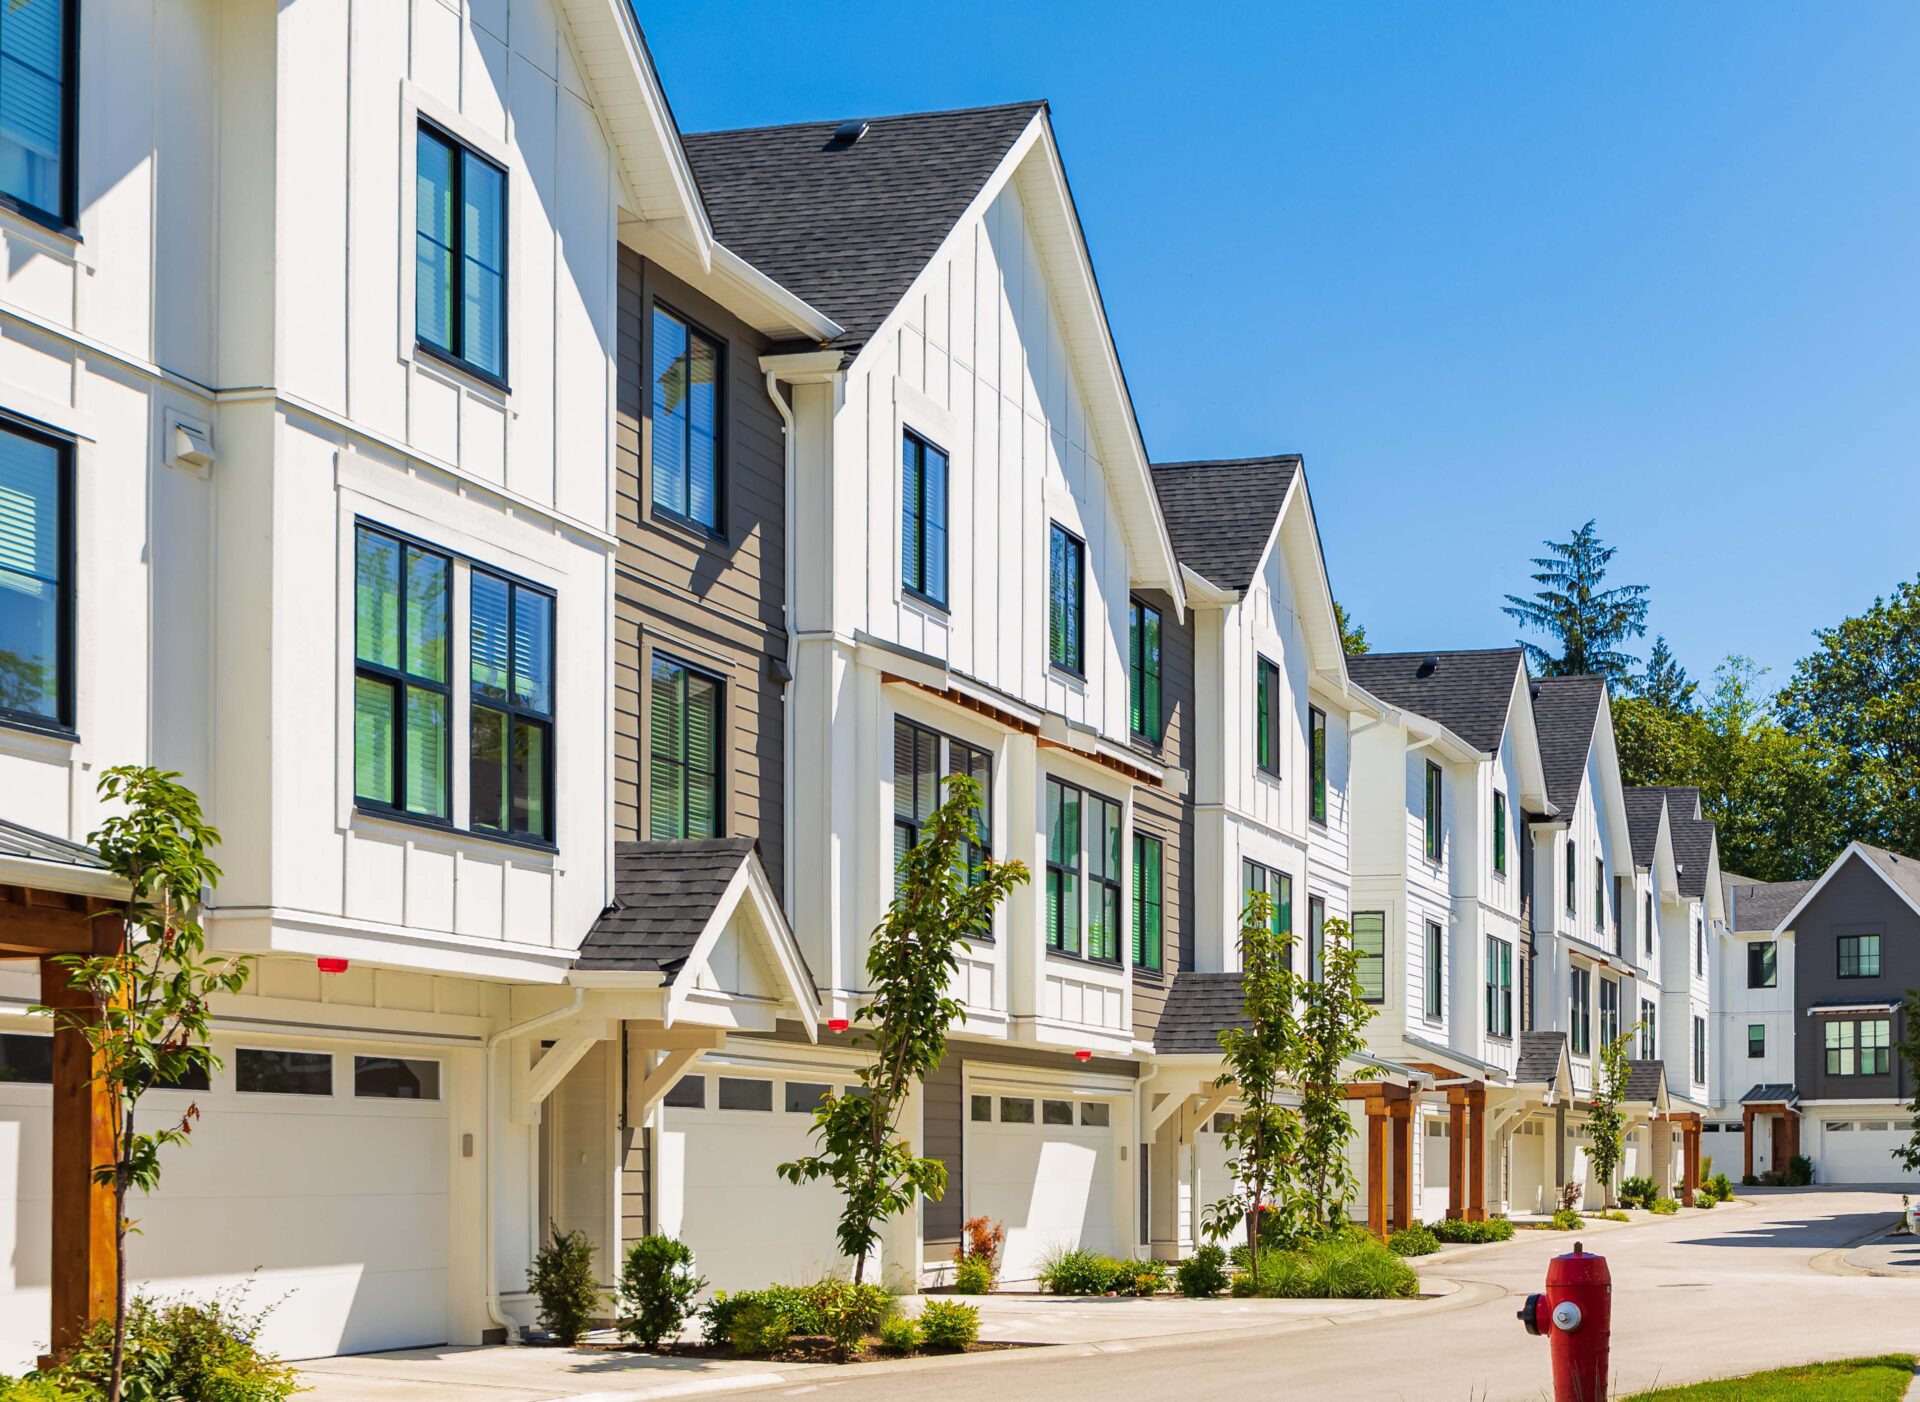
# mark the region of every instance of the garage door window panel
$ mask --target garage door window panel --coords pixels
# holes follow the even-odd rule
[[[1000,1123],[1006,1124],[1032,1125],[1035,1118],[1034,1101],[1030,1099],[1007,1097],[1002,1097],[1000,1101]]]
[[[706,1102],[706,1078],[702,1076],[684,1076],[678,1080],[662,1099],[667,1107],[687,1109],[704,1109]]]
[[[354,1094],[361,1098],[435,1101],[441,1098],[440,1082],[441,1068],[438,1060],[356,1055],[354,1059]]]
[[[770,1112],[772,1108],[772,1081],[729,1077],[718,1077],[717,1109],[756,1112]]]
[[[1072,1125],[1074,1121],[1073,1106],[1070,1101],[1044,1100],[1042,1104],[1042,1122],[1048,1125]]]
[[[235,1054],[236,1090],[244,1094],[271,1094],[313,1096],[331,1096],[333,1092],[333,1056],[327,1053],[240,1048]]]
[[[1080,1104],[1080,1122],[1083,1126],[1105,1128],[1110,1126],[1110,1106],[1103,1102],[1087,1101]]]
[[[970,1120],[975,1123],[990,1123],[992,1119],[992,1097],[985,1095],[971,1095],[970,1100]]]
[[[784,1087],[784,1107],[787,1113],[812,1114],[832,1091],[831,1084],[788,1081]]]
[[[35,1084],[50,1085],[52,1080],[52,1037],[9,1033],[0,1035],[0,1084]]]

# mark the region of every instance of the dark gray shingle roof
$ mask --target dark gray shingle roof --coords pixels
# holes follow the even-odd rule
[[[1153,469],[1154,483],[1177,560],[1223,590],[1244,591],[1251,583],[1291,483],[1302,462],[1298,454],[1243,459],[1156,464]]]
[[[1811,880],[1772,883],[1749,882],[1723,883],[1728,903],[1728,927],[1735,932],[1774,930],[1815,884]]]
[[[1244,994],[1239,973],[1208,973],[1178,971],[1167,996],[1154,1037],[1155,1051],[1162,1054],[1214,1054],[1220,1051],[1219,1034],[1231,1027],[1247,1028],[1251,1025],[1244,1013]]]
[[[1347,657],[1347,668],[1353,681],[1382,700],[1441,724],[1484,754],[1497,751],[1504,733],[1515,679],[1522,665],[1522,650],[1514,648],[1441,652],[1370,653]]]
[[[1529,1031],[1520,1033],[1514,1078],[1517,1083],[1529,1084],[1544,1083],[1551,1086],[1556,1078],[1561,1057],[1567,1043],[1567,1033],[1556,1031]]]
[[[1920,860],[1902,855],[1864,843],[1859,843],[1860,850],[1887,880],[1916,904],[1920,904]]]
[[[1542,678],[1533,683],[1533,704],[1549,801],[1563,814],[1571,814],[1577,805],[1599,712],[1606,696],[1606,682],[1596,675]]]
[[[622,842],[615,845],[615,900],[598,917],[581,946],[576,965],[587,970],[658,971],[671,977],[679,972],[735,874],[753,851],[752,839],[734,837],[666,842]]]
[[[1652,864],[1657,843],[1660,817],[1666,806],[1666,791],[1658,788],[1630,788],[1623,790],[1634,862],[1636,866],[1647,867]]]
[[[1665,1065],[1661,1060],[1629,1060],[1629,1073],[1626,1098],[1632,1102],[1656,1103],[1665,1089]]]
[[[1798,1102],[1797,1092],[1793,1084],[1787,1083],[1761,1083],[1753,1086],[1741,1099],[1741,1104],[1766,1103],[1778,1103],[1792,1105]]]
[[[106,864],[92,848],[0,819],[0,855],[102,870],[106,870]]]
[[[1677,871],[1677,883],[1682,896],[1698,899],[1704,896],[1709,862],[1716,835],[1715,825],[1710,821],[1682,814],[1698,811],[1698,790],[1665,790],[1668,798],[1670,829]],[[1687,805],[1687,794],[1693,795],[1691,806]]]
[[[1044,103],[1025,102],[991,107],[873,118],[865,135],[849,146],[834,141],[838,120],[685,135],[684,145],[717,237],[722,244],[840,324],[845,332],[834,344],[852,349],[864,344],[895,307]]]

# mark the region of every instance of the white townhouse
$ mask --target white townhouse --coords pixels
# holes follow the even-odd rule
[[[161,1287],[260,1281],[260,1300],[282,1297],[263,1342],[292,1357],[446,1341],[472,1343],[529,1318],[524,1269],[544,1222],[552,1160],[571,1154],[540,1126],[540,1102],[621,1014],[665,1021],[671,986],[564,989],[577,944],[611,897],[616,264],[622,246],[674,266],[771,334],[819,341],[839,330],[717,243],[626,0],[404,0],[355,6],[14,0],[0,19],[0,654],[0,883],[64,897],[113,893],[80,844],[101,819],[94,783],[109,765],[145,762],[181,771],[225,836],[208,926],[214,945],[260,957],[247,993],[217,1005],[213,1083],[153,1092],[160,1111],[200,1105],[192,1147],[167,1154],[163,1191],[139,1208],[131,1274]],[[0,1370],[21,1364],[48,1338],[48,1041],[32,964],[0,963],[0,1238]]]
[[[1379,1012],[1369,1034],[1378,1055],[1429,1069],[1450,1088],[1423,1099],[1415,1135],[1421,1161],[1415,1180],[1421,1220],[1452,1216],[1477,1220],[1508,1209],[1516,1191],[1529,1211],[1537,1197],[1534,1155],[1524,1154],[1517,1176],[1510,1161],[1516,1132],[1524,1150],[1531,1111],[1551,1105],[1565,1086],[1521,1080],[1518,1070],[1523,1010],[1520,977],[1528,951],[1525,816],[1550,813],[1526,669],[1520,648],[1425,653],[1371,653],[1347,658],[1348,673],[1384,708],[1379,722],[1358,725],[1353,740],[1356,826],[1353,863],[1354,908],[1383,912],[1386,936]]]
[[[1711,1119],[1704,1144],[1719,1169],[1732,1175],[1737,1151],[1743,1177],[1788,1168],[1786,1118],[1798,1118],[1799,1093],[1796,1087],[1796,940],[1793,928],[1780,924],[1815,886],[1811,880],[1768,883],[1722,871],[1721,886],[1726,916],[1719,957],[1711,960],[1710,1035]],[[1742,1135],[1738,1151],[1725,1135]],[[1748,1105],[1759,1109],[1749,1118]]]
[[[1698,1115],[1712,1104],[1711,1079],[1715,1072],[1711,1020],[1712,964],[1718,950],[1724,958],[1726,948],[1725,909],[1715,825],[1703,816],[1698,788],[1665,788],[1665,795],[1674,865],[1673,881],[1661,885],[1656,903],[1661,969],[1662,1024],[1659,1048],[1676,1101],[1684,1100],[1689,1114]]]

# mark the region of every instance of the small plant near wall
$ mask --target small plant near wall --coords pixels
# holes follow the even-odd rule
[[[1215,1297],[1227,1289],[1230,1282],[1226,1267],[1226,1253],[1218,1244],[1208,1243],[1198,1248],[1194,1255],[1181,1261],[1175,1269],[1175,1284],[1180,1293],[1190,1299]]]
[[[991,1291],[997,1276],[999,1253],[1004,1243],[1006,1232],[1003,1224],[983,1215],[968,1219],[963,1226],[962,1241],[953,1254],[956,1263],[955,1290],[963,1294],[983,1294]]]
[[[1550,1224],[1553,1230],[1562,1231],[1576,1231],[1581,1229],[1585,1220],[1578,1211],[1570,1208],[1563,1208],[1555,1213]]]
[[[955,1293],[967,1295],[977,1295],[989,1293],[993,1288],[995,1279],[992,1267],[988,1262],[976,1257],[963,1257],[956,1263],[954,1282]]]
[[[636,1240],[627,1252],[620,1282],[621,1315],[617,1323],[622,1337],[651,1350],[657,1348],[661,1341],[676,1338],[691,1311],[693,1298],[707,1283],[694,1272],[693,1252],[686,1244],[673,1237],[655,1234]]]
[[[919,1323],[912,1316],[896,1315],[883,1321],[879,1330],[880,1347],[886,1353],[903,1356],[912,1353],[921,1343]]]
[[[1618,1195],[1619,1201],[1622,1206],[1630,1208],[1647,1208],[1657,1194],[1657,1188],[1652,1178],[1647,1176],[1631,1176],[1622,1180]]]
[[[1388,1247],[1395,1255],[1403,1257],[1421,1256],[1437,1252],[1441,1245],[1439,1238],[1430,1230],[1420,1223],[1394,1232],[1388,1238]]]
[[[950,1301],[928,1300],[918,1318],[919,1332],[926,1347],[931,1350],[956,1351],[967,1349],[979,1340],[980,1317],[977,1307]]]
[[[1814,1167],[1811,1158],[1802,1154],[1795,1154],[1790,1159],[1785,1181],[1790,1186],[1808,1186],[1814,1182]]]
[[[1575,1212],[1584,1195],[1583,1186],[1577,1182],[1569,1182],[1561,1186],[1559,1197],[1559,1212]]]
[[[528,1288],[538,1300],[537,1322],[561,1344],[569,1347],[576,1343],[605,1301],[604,1293],[596,1282],[593,1261],[595,1248],[585,1233],[577,1230],[562,1233],[556,1225],[551,1228],[551,1239],[539,1249],[527,1274]]]
[[[1653,1213],[1659,1215],[1673,1215],[1678,1212],[1680,1205],[1676,1199],[1665,1197],[1657,1197],[1649,1204],[1649,1210]]]

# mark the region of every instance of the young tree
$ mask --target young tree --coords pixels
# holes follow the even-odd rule
[[[1905,1004],[1904,1034],[1899,1052],[1907,1063],[1911,1079],[1920,1086],[1920,990],[1909,990]],[[1907,1173],[1920,1172],[1920,1090],[1916,1090],[1915,1097],[1908,1107],[1911,1113],[1910,1137],[1906,1143],[1893,1151],[1893,1157]]]
[[[1615,1175],[1624,1153],[1624,1106],[1630,1077],[1629,1050],[1640,1028],[1637,1024],[1602,1046],[1588,1122],[1591,1144],[1589,1152],[1595,1174],[1601,1183],[1605,1207],[1615,1207]]]
[[[1607,567],[1618,548],[1602,544],[1591,519],[1564,542],[1545,541],[1549,555],[1532,559],[1537,569],[1532,578],[1540,586],[1531,597],[1507,595],[1503,612],[1558,643],[1559,653],[1525,639],[1519,641],[1535,671],[1548,676],[1596,674],[1624,682],[1633,673],[1634,659],[1618,645],[1645,634],[1648,589],[1641,585],[1605,586]]]
[[[1296,1195],[1282,1192],[1285,1177],[1298,1156],[1303,1136],[1300,1114],[1279,1102],[1282,1087],[1299,1053],[1302,980],[1291,968],[1292,933],[1279,928],[1272,895],[1252,890],[1243,909],[1239,933],[1244,1026],[1228,1028],[1219,1035],[1227,1070],[1215,1082],[1221,1090],[1232,1086],[1243,1108],[1222,1136],[1229,1160],[1231,1190],[1207,1210],[1206,1231],[1217,1240],[1229,1236],[1243,1224],[1247,1233],[1252,1274],[1258,1279],[1261,1227],[1267,1213],[1279,1212],[1281,1229],[1288,1237],[1300,1235],[1309,1226]]]
[[[1336,621],[1340,631],[1343,651],[1350,656],[1367,654],[1370,650],[1365,626],[1354,621],[1341,604],[1335,600]]]
[[[1370,1065],[1348,1073],[1345,1068],[1366,1048],[1365,1029],[1375,1010],[1366,1000],[1358,972],[1359,952],[1353,947],[1349,926],[1342,920],[1330,919],[1324,925],[1322,978],[1299,980],[1302,992],[1299,1032],[1290,1061],[1291,1078],[1299,1088],[1301,1135],[1291,1174],[1298,1195],[1299,1215],[1313,1221],[1319,1230],[1337,1230],[1346,1223],[1349,1203],[1358,1195],[1358,1183],[1345,1148],[1357,1128],[1348,1110],[1344,1088],[1347,1082],[1377,1079],[1381,1070]]]
[[[207,958],[198,908],[221,874],[209,853],[220,837],[204,820],[197,798],[173,772],[121,765],[107,770],[97,786],[101,797],[122,807],[88,837],[107,866],[130,890],[122,910],[127,938],[120,954],[57,956],[55,962],[69,970],[70,986],[88,994],[88,1009],[39,1009],[86,1038],[94,1059],[96,1079],[108,1092],[115,1159],[94,1168],[95,1181],[111,1187],[115,1204],[117,1277],[109,1402],[120,1402],[124,1377],[127,1316],[126,1237],[135,1224],[126,1214],[129,1191],[152,1192],[161,1178],[160,1150],[186,1145],[199,1109],[191,1103],[180,1118],[143,1131],[138,1112],[143,1095],[155,1084],[173,1084],[221,1065],[209,1046],[210,996],[242,991],[250,972],[250,958]]]
[[[994,908],[1030,875],[1022,862],[969,858],[980,833],[981,788],[972,778],[958,774],[945,779],[943,801],[923,826],[920,841],[898,861],[895,896],[871,939],[866,964],[872,999],[854,1011],[855,1045],[873,1054],[860,1073],[861,1092],[825,1098],[813,1115],[813,1131],[820,1151],[777,1167],[781,1176],[796,1184],[828,1177],[845,1197],[836,1237],[843,1253],[855,1260],[854,1283],[862,1283],[867,1258],[878,1244],[882,1225],[924,1196],[938,1200],[944,1192],[947,1171],[942,1160],[916,1156],[898,1128],[908,1093],[941,1065],[949,1026],[963,1014],[963,1004],[951,995],[960,945],[990,926]]]

